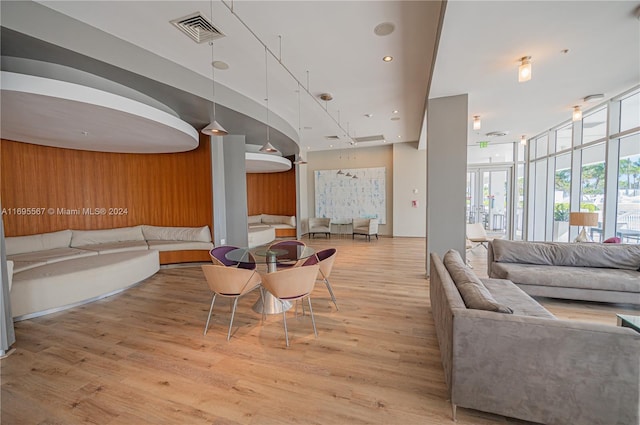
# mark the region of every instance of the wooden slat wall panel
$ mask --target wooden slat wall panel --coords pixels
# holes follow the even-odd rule
[[[295,169],[293,168],[287,172],[273,173],[257,173],[247,174],[247,204],[249,216],[263,213],[279,215],[287,215],[292,216],[296,215],[296,190]]]
[[[145,224],[168,226],[212,226],[212,191],[209,143],[202,139],[199,148],[189,152],[170,154],[123,154],[70,150],[2,140],[0,144],[0,193],[3,209],[8,210],[4,217],[6,236],[26,235],[68,229],[101,229]],[[46,212],[42,215],[28,216],[14,214],[12,208],[54,208],[54,214]],[[107,208],[107,215],[82,214],[82,208]],[[127,215],[109,215],[109,208],[127,208]],[[59,213],[59,208],[80,209],[80,214],[70,215]]]

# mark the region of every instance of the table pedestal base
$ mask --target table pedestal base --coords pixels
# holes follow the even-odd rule
[[[288,301],[281,302],[266,290],[264,292],[264,314],[278,314],[288,310],[292,307],[292,303]],[[256,312],[262,314],[263,312],[263,303],[261,299],[257,299],[259,300],[253,305],[252,309]]]
[[[288,301],[281,302],[269,292],[263,289],[264,307],[263,304],[262,299],[259,298],[252,308],[255,312],[262,314],[264,309],[264,314],[276,314],[284,312],[282,311],[287,311],[292,307],[292,303]],[[267,252],[266,258],[268,273],[277,272],[276,253],[275,252]]]

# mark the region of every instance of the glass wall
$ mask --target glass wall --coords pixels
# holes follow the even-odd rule
[[[640,238],[640,134],[636,134],[631,136],[625,137],[619,140],[618,183],[618,196],[616,222],[616,236],[620,238],[625,243],[637,243]]]
[[[553,241],[569,242],[569,223],[570,201],[571,175],[571,154],[565,154],[555,157],[554,188],[554,206],[553,229]]]
[[[579,207],[574,208],[575,211],[590,212],[598,212],[598,226],[590,228],[590,236],[595,241],[602,241],[603,211],[606,175],[605,177],[605,144],[603,143],[579,151],[581,155],[580,188],[580,202]]]
[[[595,243],[618,237],[623,243],[640,244],[640,86],[584,112],[583,119],[577,122],[568,121],[531,139],[528,180],[523,186],[528,188],[525,198],[525,209],[528,213],[525,223],[525,239],[533,240],[573,241],[580,230],[568,224],[569,213],[581,211],[598,213],[598,224],[586,230]]]
[[[606,136],[607,112],[607,107],[605,106],[584,116],[582,123],[582,131],[583,135],[582,142],[584,144],[597,140],[602,139]]]

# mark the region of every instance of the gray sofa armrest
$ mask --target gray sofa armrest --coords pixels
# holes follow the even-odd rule
[[[458,310],[454,318],[452,392],[452,404],[547,424],[639,424],[640,370],[640,334],[629,329],[596,324],[499,314],[475,310]]]
[[[488,242],[487,251],[487,274],[489,278],[493,278],[492,273],[492,264],[494,261],[494,255],[492,243],[491,241]]]

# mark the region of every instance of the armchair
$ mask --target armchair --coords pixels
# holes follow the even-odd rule
[[[309,218],[308,221],[309,230],[308,232],[310,238],[315,236],[316,233],[323,234],[328,238],[330,238],[331,232],[331,218]]]
[[[366,236],[369,242],[371,240],[371,236],[375,235],[378,240],[378,218],[354,218],[353,221],[352,239],[354,239],[356,234]]]

